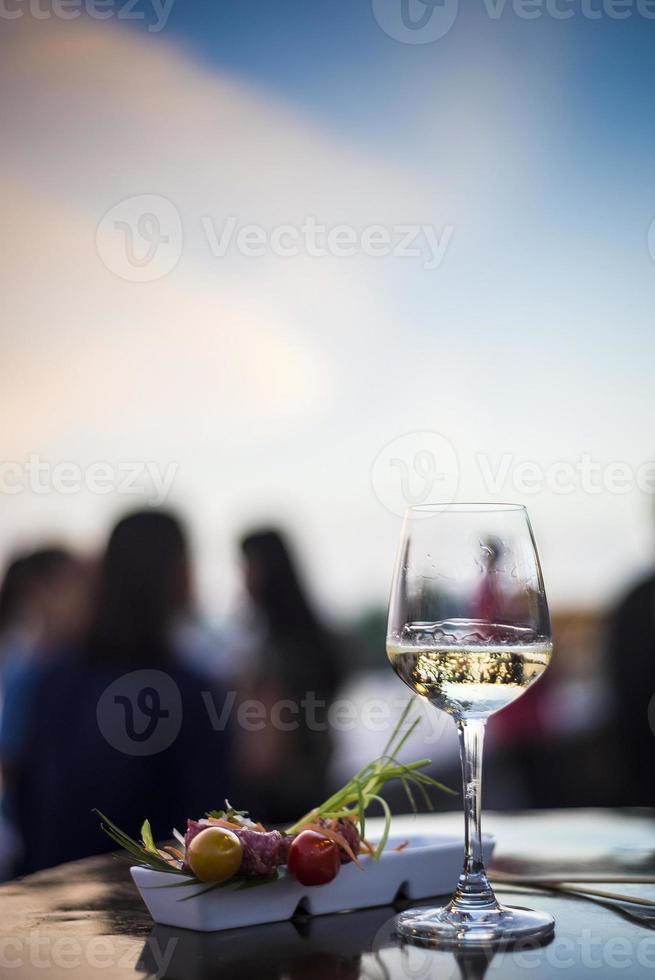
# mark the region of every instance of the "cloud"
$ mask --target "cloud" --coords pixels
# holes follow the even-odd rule
[[[551,113],[546,131],[501,51],[484,46],[485,58],[465,54],[466,36],[438,86],[427,68],[410,72],[389,122],[388,146],[370,148],[245,82],[202,64],[162,36],[139,35],[113,21],[23,19],[5,23],[0,37],[3,143],[0,165],[0,210],[8,246],[2,264],[4,329],[0,375],[5,419],[0,444],[4,460],[38,452],[55,459],[155,459],[179,462],[181,497],[208,535],[225,514],[235,523],[255,517],[260,508],[289,515],[321,549],[323,586],[350,603],[385,591],[397,529],[370,492],[369,467],[383,445],[405,431],[435,429],[456,443],[464,473],[478,451],[497,457],[509,448],[527,459],[576,459],[582,441],[595,452],[625,432],[605,393],[616,389],[616,371],[632,371],[629,397],[638,402],[648,357],[633,361],[627,344],[616,354],[609,273],[598,281],[598,244],[580,240],[579,227],[556,228],[549,212],[558,186],[541,193],[556,134]],[[209,246],[202,219],[210,219],[219,233],[231,216],[269,231],[281,224],[301,225],[309,216],[329,227],[344,222],[356,229],[419,222],[455,228],[443,267],[427,273],[415,259],[245,256],[234,249],[217,259]],[[165,196],[180,216],[184,245],[171,273],[153,282],[125,282],[99,258],[95,237],[103,214],[128,197],[145,194]],[[30,528],[52,526],[67,534],[98,525],[98,515],[134,501],[23,497],[1,509],[0,547]],[[560,581],[595,594],[646,545],[631,545],[616,501],[604,497],[594,506],[578,500],[590,527],[602,526],[608,563],[560,561]],[[574,541],[577,510],[542,497],[526,502],[543,515],[542,525]],[[650,266],[636,289],[630,329],[646,331]],[[650,436],[643,406],[635,413],[633,456],[642,455]],[[406,99],[409,122],[399,137],[394,127]],[[360,543],[344,567],[343,541]],[[625,308],[625,291],[616,292],[614,311]],[[481,491],[473,475],[463,493]],[[589,285],[581,300],[580,267]]]
[[[272,417],[311,413],[326,396],[331,383],[330,348],[341,358],[345,339],[358,348],[352,324],[365,336],[365,320],[374,321],[379,335],[392,325],[381,292],[384,274],[379,262],[300,258],[292,263],[270,256],[255,260],[232,252],[222,260],[213,257],[200,220],[205,216],[220,229],[229,216],[270,229],[283,222],[299,225],[311,214],[324,223],[387,224],[421,213],[421,193],[411,179],[358,152],[301,115],[229,77],[201,67],[174,46],[135,34],[111,22],[21,20],[3,33],[0,85],[15,94],[6,103],[0,194],[6,225],[12,228],[12,247],[5,270],[8,284],[9,358],[4,361],[4,388],[22,422],[13,440],[33,441],[41,435],[39,414],[29,400],[36,389],[55,407],[50,424],[68,428],[83,406],[82,426],[125,426],[126,439],[133,430],[127,407],[131,398],[166,417],[173,377],[184,383],[184,402],[192,409],[239,407],[231,423],[251,425],[257,412],[266,426]],[[99,260],[94,241],[100,217],[121,199],[143,193],[165,195],[179,211],[184,228],[184,250],[176,269],[163,280],[142,285],[119,280]],[[94,383],[100,368],[104,384]],[[42,355],[34,362],[34,343]]]
[[[20,459],[35,451],[52,460],[159,459],[179,463],[182,501],[192,500],[206,529],[228,508],[238,512],[244,498],[255,511],[311,495],[315,512],[335,522],[334,485],[346,486],[358,465],[349,452],[355,410],[363,423],[370,408],[365,389],[367,375],[383,376],[395,320],[387,305],[384,264],[376,260],[248,258],[236,253],[215,259],[202,232],[201,218],[208,215],[219,228],[230,214],[270,229],[280,223],[301,223],[309,214],[327,224],[345,221],[358,227],[420,217],[421,193],[412,179],[355,148],[288,107],[230,77],[201,67],[176,46],[138,35],[111,23],[24,20],[11,23],[0,44],[0,86],[14,95],[4,105],[4,154],[0,166],[0,204],[11,245],[3,266],[6,331],[0,368],[5,414],[13,419],[0,438],[3,459]],[[96,231],[103,214],[124,198],[142,194],[164,195],[180,213],[185,244],[177,266],[165,278],[144,284],[122,280],[101,262],[96,247]],[[0,523],[0,543],[50,522],[62,533],[74,534],[102,512],[135,502],[103,498],[72,500],[15,496]],[[320,453],[340,453],[336,465],[326,464]]]

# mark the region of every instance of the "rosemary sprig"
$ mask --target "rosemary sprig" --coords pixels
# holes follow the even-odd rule
[[[154,852],[144,843],[139,843],[123,831],[98,809],[93,810],[101,820],[101,829],[121,848],[136,858],[139,864],[149,867],[154,870],[183,875],[184,873],[160,856],[153,842]],[[149,824],[146,820],[143,827],[147,826],[149,831]],[[149,838],[152,839],[152,833]]]

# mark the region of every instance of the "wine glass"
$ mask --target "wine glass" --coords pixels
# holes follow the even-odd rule
[[[543,674],[553,652],[549,614],[537,550],[526,508],[512,504],[430,504],[409,508],[405,517],[391,593],[386,649],[393,668],[410,689],[455,718],[459,735],[464,795],[465,827],[465,854],[463,870],[451,901],[443,908],[407,910],[398,917],[396,929],[405,939],[423,944],[474,946],[551,934],[555,920],[545,913],[499,905],[485,873],[481,837],[481,761],[486,718],[514,701]]]

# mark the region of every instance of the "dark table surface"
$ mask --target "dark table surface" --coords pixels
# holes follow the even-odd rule
[[[539,907],[553,914],[557,922],[555,938],[546,946],[465,955],[400,945],[393,934],[394,915],[408,903],[316,918],[301,917],[288,922],[206,935],[153,924],[129,876],[128,865],[106,856],[64,865],[0,887],[0,977],[96,978],[161,977],[192,980],[208,978],[342,980],[430,980],[434,978],[556,978],[655,977],[655,906],[629,906],[569,896],[501,889],[498,896],[506,903]],[[600,810],[567,810],[511,815],[487,813],[484,828],[497,838],[494,867],[522,874],[585,871],[608,875],[652,873],[655,869],[655,813]],[[448,832],[461,827],[460,815],[444,814],[415,818],[397,818],[395,828],[404,834],[420,826]],[[626,892],[655,900],[655,885],[606,885],[605,890]]]

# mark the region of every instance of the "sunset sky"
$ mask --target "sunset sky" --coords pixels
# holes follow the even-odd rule
[[[173,475],[169,502],[187,515],[198,552],[201,590],[207,609],[224,610],[236,594],[235,537],[258,521],[279,521],[292,532],[324,608],[350,613],[386,598],[400,522],[393,505],[404,451],[414,494],[425,477],[411,468],[422,448],[452,446],[441,486],[461,499],[518,500],[530,508],[552,604],[602,606],[651,560],[655,468],[637,470],[654,457],[655,263],[647,244],[655,211],[654,20],[609,17],[523,20],[509,5],[494,19],[483,4],[461,11],[445,36],[429,44],[406,44],[384,33],[369,3],[204,4],[177,0],[164,27],[112,18],[0,20],[0,85],[3,90],[0,201],[7,250],[1,267],[4,321],[0,377],[4,406],[0,455],[16,482],[31,456],[50,466],[69,462],[83,474],[100,461],[116,472],[146,464]],[[35,489],[26,476],[18,492],[2,491],[0,554],[49,538],[94,548],[115,516],[147,499],[122,491]],[[125,241],[114,222],[130,222],[130,201],[144,196],[169,238],[149,282],[125,277]],[[327,228],[346,225],[356,242],[354,255],[275,254],[268,236],[282,225],[295,230],[301,242],[308,219]],[[426,236],[416,235],[419,256],[365,254],[366,230],[379,225],[394,241],[405,226],[424,226],[444,250],[436,266]],[[224,229],[262,228],[263,255],[243,254],[233,237],[223,256],[214,253]],[[586,456],[596,469],[586,480],[568,473]]]

